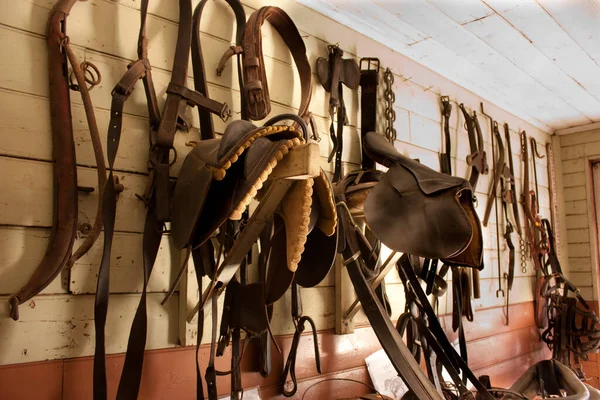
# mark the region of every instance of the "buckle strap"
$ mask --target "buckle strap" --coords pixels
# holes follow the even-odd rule
[[[146,74],[151,68],[149,61],[146,59],[139,59],[132,62],[127,66],[128,70],[113,89],[110,95],[120,94],[127,97],[131,94],[135,86],[139,79],[143,78]]]
[[[193,106],[201,107],[218,116],[225,122],[231,117],[232,113],[227,103],[221,103],[211,99],[196,91],[191,90],[184,86],[173,82],[170,82],[167,89],[167,94],[175,94],[180,96],[186,101],[188,105]]]
[[[234,46],[232,45],[225,51],[220,60],[218,64],[216,72],[217,76],[221,76],[222,73],[225,68],[227,63],[229,59],[235,55],[238,55],[243,53],[243,47],[241,46]]]

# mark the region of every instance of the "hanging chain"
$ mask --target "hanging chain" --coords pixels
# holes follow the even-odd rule
[[[527,271],[527,267],[526,263],[528,256],[527,247],[525,242],[521,235],[519,235],[520,258],[521,267],[521,271],[524,275]]]
[[[396,118],[396,114],[393,108],[395,101],[395,95],[393,89],[394,77],[392,71],[388,68],[385,69],[384,76],[385,83],[386,85],[384,94],[384,98],[386,102],[386,107],[385,111],[386,123],[385,135],[388,140],[392,143],[396,140],[396,131],[394,127],[394,123]]]

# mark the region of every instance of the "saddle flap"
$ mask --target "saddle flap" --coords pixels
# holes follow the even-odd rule
[[[264,287],[262,282],[256,282],[246,285],[241,285],[235,280],[230,283],[227,289],[228,291],[233,289],[233,298],[232,304],[230,326],[242,329],[252,335],[256,335],[266,331],[268,328],[268,318],[264,301]],[[232,282],[235,285],[231,287]]]
[[[179,177],[174,192],[172,203],[171,235],[173,239],[174,246],[178,249],[183,249],[189,244],[193,232],[196,226],[196,222],[204,206],[212,181],[213,176],[211,170],[206,164],[206,159],[214,157],[219,143],[219,139],[214,139],[199,142],[185,159],[180,171]]]
[[[326,91],[330,92],[332,87],[330,65],[329,60],[320,56],[317,60],[317,73],[319,80],[323,87]]]
[[[370,228],[385,245],[394,250],[424,257],[442,259],[458,255],[470,244],[473,234],[473,227],[469,217],[459,202],[459,190],[471,192],[466,189],[458,189],[451,186],[446,190],[437,189],[433,194],[425,195],[419,186],[418,180],[411,171],[399,163],[391,167],[369,194],[364,205],[365,217]]]

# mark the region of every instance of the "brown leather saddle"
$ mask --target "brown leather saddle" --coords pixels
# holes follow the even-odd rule
[[[568,400],[595,400],[600,399],[600,392],[586,383],[579,380],[567,366],[555,360],[547,360],[541,361],[531,367],[508,389],[508,393],[501,398],[505,400],[514,399],[531,398],[529,399],[540,398],[559,397]]]
[[[365,198],[364,209],[365,217],[370,228],[381,241],[393,250],[433,259],[440,259],[448,265],[466,266],[478,269],[483,269],[483,255],[482,234],[479,220],[473,205],[473,194],[469,183],[464,179],[443,174],[433,170],[401,154],[383,136],[371,132],[366,134],[363,143],[365,151],[372,159],[389,169],[373,187]]]
[[[179,250],[188,246],[197,247],[204,243],[228,218],[239,219],[248,204],[254,199],[274,168],[292,148],[304,142],[303,134],[292,126],[282,125],[273,126],[274,120],[259,128],[247,121],[239,120],[231,123],[226,129],[222,137],[199,142],[187,156],[183,164],[174,192],[171,229],[174,244]]]

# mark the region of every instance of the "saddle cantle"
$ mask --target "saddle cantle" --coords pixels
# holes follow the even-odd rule
[[[478,269],[483,269],[483,257],[482,234],[478,217],[473,206],[473,196],[470,184],[462,178],[449,176],[433,170],[401,154],[383,137],[373,132],[368,132],[364,139],[364,151],[375,161],[389,168],[369,193],[364,204],[364,211],[367,223],[376,236],[391,249],[433,259],[440,259],[449,265],[466,266]]]
[[[566,400],[595,400],[600,399],[600,391],[579,380],[575,374],[565,365],[553,359],[541,361],[531,367],[509,388],[509,392],[522,394],[528,398],[535,398],[541,394],[544,398],[549,397],[560,397]],[[508,394],[501,399],[512,399],[518,397]]]

